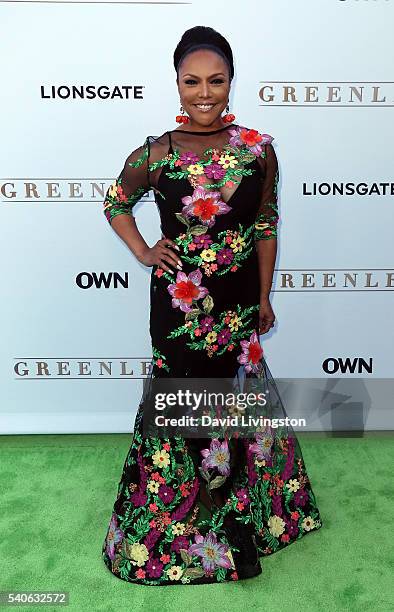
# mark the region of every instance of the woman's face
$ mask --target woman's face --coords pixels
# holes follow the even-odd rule
[[[230,87],[229,68],[225,60],[218,54],[210,50],[202,49],[190,53],[184,58],[178,70],[178,89],[182,106],[190,118],[190,127],[195,128],[208,128],[213,129],[224,126],[220,116],[228,104]]]

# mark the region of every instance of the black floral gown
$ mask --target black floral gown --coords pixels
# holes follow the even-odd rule
[[[259,240],[276,239],[278,216],[277,196],[278,164],[271,136],[234,124],[223,128],[207,132],[171,130],[158,137],[150,137],[127,158],[123,170],[105,194],[104,212],[110,224],[117,214],[133,214],[133,207],[147,191],[153,189],[160,216],[163,236],[172,239],[179,247],[178,254],[183,266],[172,274],[155,265],[151,274],[150,330],[153,355],[150,380],[160,377],[245,377],[263,382],[270,392],[271,416],[287,416],[264,357],[258,334],[259,302],[259,272],[256,245]],[[102,550],[104,562],[114,575],[126,581],[149,585],[197,584],[237,580],[258,575],[262,572],[260,558],[273,553],[321,527],[322,523],[297,439],[290,425],[257,427],[254,437],[226,438],[144,437],[142,428],[144,398],[137,411],[133,440],[125,461],[116,499]]]

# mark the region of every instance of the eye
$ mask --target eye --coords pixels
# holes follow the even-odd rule
[[[187,85],[193,85],[197,83],[198,82],[194,79],[189,78],[191,79],[187,79],[183,82]]]
[[[218,78],[214,79],[212,81],[213,84],[222,84],[224,83],[224,79]]]

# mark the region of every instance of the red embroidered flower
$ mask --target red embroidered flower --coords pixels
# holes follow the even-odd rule
[[[172,297],[172,304],[173,308],[179,307],[183,312],[187,312],[191,310],[193,300],[196,300],[205,297],[208,293],[208,289],[200,286],[202,275],[201,270],[194,270],[188,275],[181,271],[178,271],[175,283],[169,285],[167,289]]]
[[[196,216],[204,224],[211,226],[215,223],[215,215],[219,215],[224,214],[230,211],[231,207],[221,200],[221,193],[218,191],[208,192],[201,186],[195,188],[192,196],[186,196],[182,198],[182,202],[184,205],[182,212],[186,217]]]
[[[256,371],[260,365],[260,361],[263,354],[263,350],[259,342],[259,338],[255,330],[251,335],[249,341],[243,339],[240,344],[241,344],[243,352],[237,358],[238,362],[245,366],[245,371],[248,372],[252,371]]]
[[[241,130],[240,135],[241,140],[249,147],[253,147],[254,146],[262,141],[262,136],[257,130],[253,129],[248,130],[244,129],[245,130]]]

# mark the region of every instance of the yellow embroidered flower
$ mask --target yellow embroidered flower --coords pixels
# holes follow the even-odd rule
[[[185,526],[184,523],[177,522],[175,525],[172,525],[172,531],[174,535],[181,535],[183,534],[185,530]]]
[[[239,236],[233,239],[233,240],[230,244],[231,249],[236,253],[242,251],[244,246],[245,246],[245,240],[243,237]]]
[[[149,558],[149,553],[147,548],[144,544],[134,543],[129,548],[129,552],[132,564],[137,566],[142,567]]]
[[[237,315],[230,320],[229,325],[231,331],[238,331],[239,327],[243,325],[242,321]]]
[[[238,160],[232,155],[226,154],[222,154],[219,159],[218,162],[224,169],[233,168],[238,164]]]
[[[266,460],[261,460],[255,459],[254,463],[255,463],[256,466],[261,467],[265,466],[266,464]]]
[[[204,167],[200,164],[192,164],[187,167],[187,170],[190,174],[195,175],[202,175],[204,172]]]
[[[216,340],[217,336],[217,332],[213,331],[212,331],[208,333],[206,337],[206,341],[208,344],[212,344]]]
[[[118,189],[117,182],[118,181],[114,181],[111,185],[108,193],[110,197],[116,197]]]
[[[150,480],[147,485],[148,490],[152,493],[158,493],[159,487],[160,487],[160,483],[156,481],[152,480]]]
[[[262,230],[268,227],[269,227],[269,223],[255,223],[255,229],[260,230]]]
[[[180,579],[183,573],[183,569],[179,566],[175,566],[175,565],[167,569],[166,572],[170,580],[172,581],[176,580],[176,581]]]
[[[286,485],[286,486],[291,492],[295,492],[300,488],[300,484],[298,480],[296,479],[291,479]]]
[[[238,404],[233,404],[229,406],[228,407],[228,411],[231,416],[240,416],[244,414],[245,412],[245,408],[241,408]]]
[[[167,451],[163,449],[164,450],[158,450],[153,454],[152,458],[153,464],[160,468],[163,468],[168,466],[170,462],[170,460],[169,455]]]
[[[301,524],[303,529],[306,531],[309,531],[315,528],[316,524],[314,520],[314,519],[309,516],[308,516],[304,518]]]
[[[269,530],[271,534],[275,537],[277,537],[282,534],[285,530],[285,523],[282,518],[276,515],[274,515],[269,517],[268,524]]]
[[[207,262],[211,262],[215,260],[216,258],[216,252],[211,249],[206,249],[202,250],[200,255],[203,260]]]

